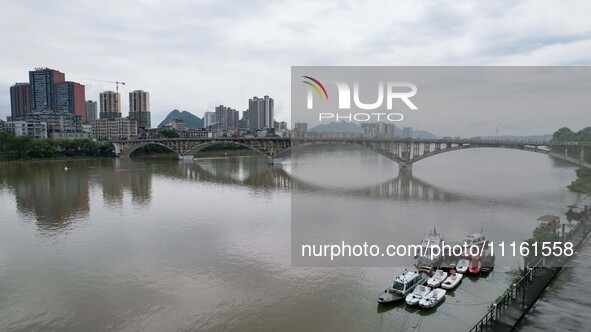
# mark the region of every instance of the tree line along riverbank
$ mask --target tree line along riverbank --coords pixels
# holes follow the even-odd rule
[[[577,132],[572,131],[570,128],[564,127],[554,133],[551,141],[556,142],[591,142],[591,127],[587,127]],[[575,192],[587,194],[587,193],[591,193],[591,170],[586,168],[581,167],[576,171],[577,179],[567,186],[570,189]],[[574,146],[567,149],[567,154],[572,157],[578,159],[580,155],[580,151],[581,147]],[[585,162],[591,163],[591,151],[585,151],[584,158]],[[564,153],[564,148],[556,149],[558,153]]]
[[[82,157],[114,157],[113,146],[108,142],[99,142],[88,139],[33,139],[28,136],[20,136],[16,137],[4,132],[0,132],[0,160],[6,161],[59,158]]]
[[[33,139],[27,136],[20,136],[16,137],[4,132],[0,132],[0,161],[29,160],[42,159],[75,158],[115,157],[113,146],[109,142],[103,141],[99,142],[88,139]],[[167,148],[157,145],[148,145],[135,151],[133,155],[165,155],[173,153]],[[202,150],[204,152],[219,152],[249,149],[242,146],[231,144],[223,143],[210,146]]]

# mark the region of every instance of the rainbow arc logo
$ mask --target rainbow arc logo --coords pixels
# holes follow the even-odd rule
[[[328,100],[328,95],[326,90],[322,83],[316,79],[309,76],[301,76],[303,77],[309,80],[310,81],[301,81],[304,83],[312,87],[317,93],[320,97],[320,98]]]

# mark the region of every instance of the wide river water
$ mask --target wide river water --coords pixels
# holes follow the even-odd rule
[[[291,266],[291,190],[305,190],[310,197],[340,198],[351,202],[363,200],[409,220],[392,231],[418,243],[426,232],[434,227],[456,240],[483,227],[488,238],[528,238],[536,224],[536,218],[544,214],[562,215],[564,207],[580,199],[565,187],[575,178],[575,167],[540,154],[500,149],[473,149],[442,154],[416,163],[412,176],[399,176],[396,164],[369,151],[351,148],[317,147],[268,167],[264,158],[249,154],[203,157],[192,161],[167,159],[133,159],[75,160],[0,164],[0,331],[97,331],[101,330],[194,331],[212,330],[235,331],[321,331],[332,330],[371,331],[460,331],[469,329],[511,282],[511,270],[521,262],[507,258],[486,277],[466,279],[441,306],[427,312],[408,308],[404,305],[378,306],[375,300],[402,267],[360,267],[340,268]],[[346,176],[347,168],[364,168],[372,174],[366,183],[316,176],[305,169],[329,169],[338,164]],[[391,222],[368,223],[368,233],[393,229]],[[334,184],[354,189],[334,189]]]

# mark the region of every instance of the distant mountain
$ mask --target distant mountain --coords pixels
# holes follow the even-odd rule
[[[310,129],[309,131],[314,132],[339,132],[346,133],[344,132],[351,133],[364,133],[363,129],[357,124],[350,122],[342,121],[340,122],[331,122],[327,124],[320,124]]]
[[[412,137],[415,138],[430,139],[434,139],[439,138],[438,136],[427,131],[423,130],[413,130],[413,132]]]
[[[343,121],[339,122],[331,122],[327,124],[320,124],[310,129],[311,132],[325,132],[358,133],[363,133],[364,131],[361,127],[355,123]],[[438,138],[438,136],[424,130],[413,130],[412,137],[417,138],[431,139]],[[395,133],[396,137],[401,137],[403,132],[402,128],[396,126]]]
[[[167,116],[158,126],[158,128],[162,127],[170,122],[175,119],[179,119],[183,120],[187,128],[192,128],[199,129],[204,127],[203,119],[196,116],[189,112],[185,111],[180,111],[176,109],[170,112]]]

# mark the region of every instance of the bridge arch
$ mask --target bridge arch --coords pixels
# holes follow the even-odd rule
[[[445,147],[428,151],[424,151],[424,145],[431,145],[438,142],[436,140],[430,141],[415,140],[401,141],[396,142],[406,144],[410,158],[404,158],[398,154],[385,150],[379,148],[380,141],[363,139],[358,140],[340,141],[336,138],[334,141],[328,140],[311,141],[302,143],[294,144],[280,152],[274,157],[279,157],[284,155],[296,148],[301,147],[319,145],[333,145],[337,144],[352,145],[363,147],[387,158],[398,164],[401,170],[411,170],[413,164],[421,160],[443,153],[468,149],[485,148],[491,148],[517,150],[531,152],[548,155],[552,157],[567,161],[582,167],[591,168],[591,164],[586,162],[582,161],[582,157],[578,159],[549,150],[551,143],[547,142],[535,142],[531,144],[520,142],[482,142],[474,141],[447,143]],[[413,151],[412,146],[417,143],[423,145],[423,151]]]
[[[157,142],[142,142],[133,145],[124,149],[120,151],[120,155],[124,155],[129,156],[134,152],[139,149],[146,146],[151,145],[155,145],[163,147],[178,155],[180,155],[179,151],[178,151],[171,147],[161,143]],[[115,146],[116,150],[117,150],[118,146]]]
[[[324,142],[309,142],[292,145],[289,147],[284,149],[276,155],[275,154],[274,158],[281,157],[286,155],[295,149],[303,147],[317,146],[328,145],[334,146],[335,145],[344,145],[361,147],[371,151],[393,161],[398,164],[405,162],[399,156],[392,154],[387,153],[384,151],[374,148],[370,145],[359,142],[353,141],[350,142],[346,141]]]
[[[192,147],[184,153],[179,155],[183,157],[187,157],[192,156],[197,152],[207,147],[222,144],[232,144],[241,146],[249,149],[256,152],[261,155],[267,159],[272,159],[272,156],[266,153],[266,152],[251,145],[240,142],[224,141],[210,141],[198,144]]]
[[[414,163],[427,158],[444,153],[457,151],[469,149],[483,149],[488,148],[503,149],[518,150],[523,151],[534,152],[548,155],[551,152],[548,150],[537,148],[530,148],[523,146],[514,145],[499,146],[477,145],[469,145],[465,146],[457,145],[459,146],[450,147],[443,149],[432,151],[418,155],[414,156],[409,162]]]

